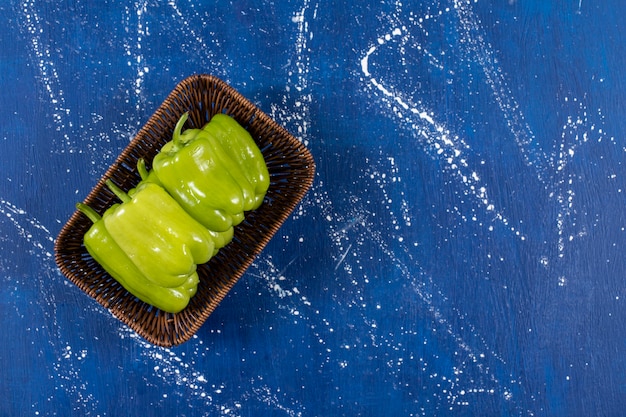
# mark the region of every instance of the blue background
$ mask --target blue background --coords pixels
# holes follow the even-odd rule
[[[626,407],[626,293],[624,284],[626,232],[625,107],[626,28],[621,24],[624,2],[520,0],[363,1],[352,4],[336,0],[141,1],[9,0],[0,4],[0,161],[0,344],[0,415],[161,416],[619,416]],[[253,265],[191,340],[170,350],[146,343],[63,277],[54,263],[53,240],[74,209],[179,81],[195,73],[211,73],[228,82],[306,144],[317,162],[315,185]]]

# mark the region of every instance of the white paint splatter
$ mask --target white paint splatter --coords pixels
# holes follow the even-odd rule
[[[287,110],[286,103],[276,103],[271,105],[270,116],[286,127],[307,146],[309,144],[310,114],[310,109],[313,97],[309,90],[310,52],[309,43],[313,37],[307,17],[309,13],[312,13],[311,19],[316,19],[318,4],[311,9],[310,0],[304,0],[301,9],[292,16],[292,22],[297,25],[297,32],[293,57],[294,61],[293,68],[288,71],[289,81],[285,88],[286,92],[285,101],[287,100],[287,95],[291,96],[294,89],[296,96],[293,100],[293,105],[297,108],[296,112]]]
[[[489,198],[487,185],[481,182],[476,170],[470,166],[467,156],[471,150],[470,146],[457,134],[452,133],[444,124],[436,120],[434,113],[426,107],[424,103],[415,103],[406,95],[392,86],[387,86],[381,81],[372,75],[369,69],[370,60],[380,48],[385,46],[391,41],[399,37],[407,37],[411,34],[397,27],[391,29],[387,36],[379,37],[374,45],[370,47],[360,61],[361,70],[366,78],[367,83],[381,93],[380,99],[393,110],[398,104],[407,114],[394,111],[401,121],[410,125],[416,138],[427,143],[429,151],[444,163],[446,171],[457,179],[460,184],[464,186],[467,195],[472,195],[477,203],[496,220],[503,224],[522,240],[526,239],[525,234],[519,230],[521,225],[514,226],[501,210],[496,209],[495,203]]]
[[[72,153],[78,150],[75,143],[70,137],[65,128],[72,124],[67,120],[71,110],[66,104],[63,87],[60,81],[56,61],[53,55],[54,48],[47,43],[48,37],[45,22],[40,15],[35,0],[25,0],[19,6],[22,29],[30,41],[31,56],[37,69],[39,81],[43,84],[47,96],[47,102],[52,106],[52,122],[58,132],[62,132],[62,143],[57,146],[58,151],[62,153]]]
[[[51,259],[53,255],[50,251],[50,245],[53,239],[47,227],[34,218],[28,215],[26,211],[5,200],[0,198],[0,212],[8,221],[12,223],[17,230],[17,235],[24,239],[26,242],[30,243],[37,252],[42,254],[43,257]],[[35,231],[38,232],[39,237],[35,236]]]

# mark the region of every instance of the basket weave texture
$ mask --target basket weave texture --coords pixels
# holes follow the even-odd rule
[[[83,244],[83,236],[93,223],[76,210],[61,230],[55,242],[55,259],[61,271],[67,278],[149,342],[156,345],[170,347],[190,340],[288,217],[312,185],[315,167],[311,154],[298,140],[225,82],[211,75],[192,75],[180,82],[130,143],[122,152],[87,196],[85,202],[101,214],[117,200],[105,185],[106,179],[111,179],[125,191],[135,187],[140,180],[136,167],[137,161],[143,157],[149,167],[154,157],[165,143],[171,140],[174,127],[181,115],[188,111],[190,116],[184,128],[202,128],[216,113],[226,113],[239,122],[251,135],[263,153],[270,175],[270,186],[263,204],[257,210],[247,213],[244,221],[236,227],[233,240],[207,263],[198,266],[199,283],[197,292],[185,309],[178,313],[166,313],[137,299],[101,268],[88,253]]]

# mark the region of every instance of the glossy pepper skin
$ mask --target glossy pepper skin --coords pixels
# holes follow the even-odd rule
[[[244,208],[247,211],[257,209],[262,203],[270,184],[270,179],[268,170],[263,155],[251,136],[242,126],[229,116],[221,113],[213,116],[210,122],[205,125],[202,130],[208,134],[213,140],[217,141],[230,157],[234,161],[239,165],[248,181],[252,186],[254,190],[254,201]]]
[[[118,205],[114,205],[101,216],[87,205],[78,202],[77,209],[87,216],[93,223],[84,236],[84,244],[89,254],[117,281],[128,291],[142,301],[166,312],[175,313],[182,311],[188,304],[190,300],[196,293],[199,280],[197,273],[192,274],[181,286],[170,288],[160,286],[146,278],[115,241],[106,228],[103,218],[107,217],[117,209]]]
[[[181,133],[182,128],[189,114],[185,113],[179,120],[175,128],[172,140],[166,144],[155,157],[152,164],[152,172],[158,181],[189,214],[210,230],[217,232],[225,232],[243,221],[245,212],[259,207],[269,186],[269,176],[262,154],[248,133],[233,119],[225,115],[217,115],[201,129],[189,129]],[[225,137],[232,134],[230,141]]]
[[[163,188],[152,182],[142,182],[127,194],[122,191],[109,180],[107,184],[123,203],[110,210],[103,218],[104,226],[113,239],[144,276],[156,285],[168,288],[180,287],[196,274],[197,264],[206,263],[214,255],[214,237],[179,206]]]
[[[232,241],[234,234],[234,228],[231,227],[224,231],[218,232],[207,229],[213,240],[214,246],[213,255],[217,254],[218,251]],[[152,182],[161,186],[160,182],[153,171],[148,172],[144,159],[139,159],[137,165],[137,169],[143,182]],[[134,189],[129,191],[129,194],[133,193]]]

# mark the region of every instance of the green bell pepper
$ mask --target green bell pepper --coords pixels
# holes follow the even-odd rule
[[[223,147],[234,162],[235,160],[243,171],[246,178],[254,189],[254,202],[245,208],[246,211],[257,209],[262,203],[270,184],[270,179],[268,170],[263,155],[251,136],[244,128],[231,117],[225,114],[220,113],[213,116],[209,123],[204,126],[202,130],[207,133]]]
[[[214,237],[179,206],[163,188],[152,182],[142,182],[133,190],[126,194],[108,179],[107,185],[123,203],[102,217],[105,227],[113,239],[147,279],[160,286],[170,288],[179,287],[189,280],[196,272],[197,264],[206,263],[214,255]]]
[[[269,175],[262,154],[248,133],[233,119],[225,115],[216,115],[203,129],[188,129],[181,134],[182,127],[189,116],[186,112],[180,118],[174,130],[172,140],[165,144],[153,160],[151,173],[183,209],[207,228],[217,232],[224,232],[244,221],[245,212],[259,207],[269,187]]]
[[[218,232],[208,229],[207,230],[213,239],[214,247],[213,255],[217,254],[218,251],[232,241],[234,234],[234,228],[230,227],[224,231]],[[154,173],[154,171],[148,171],[146,167],[144,159],[139,159],[137,165],[137,169],[140,175],[142,182],[152,182],[158,185],[162,186],[159,180]],[[133,194],[134,189],[131,189],[128,194]]]
[[[195,295],[199,281],[198,274],[194,273],[180,286],[171,288],[163,287],[147,279],[115,241],[105,226],[103,218],[92,208],[82,203],[76,205],[78,210],[88,217],[93,223],[84,236],[84,246],[96,262],[128,291],[142,301],[166,312],[175,313],[182,311],[188,304],[191,298]],[[119,205],[114,205],[104,213],[104,218],[117,211]]]

